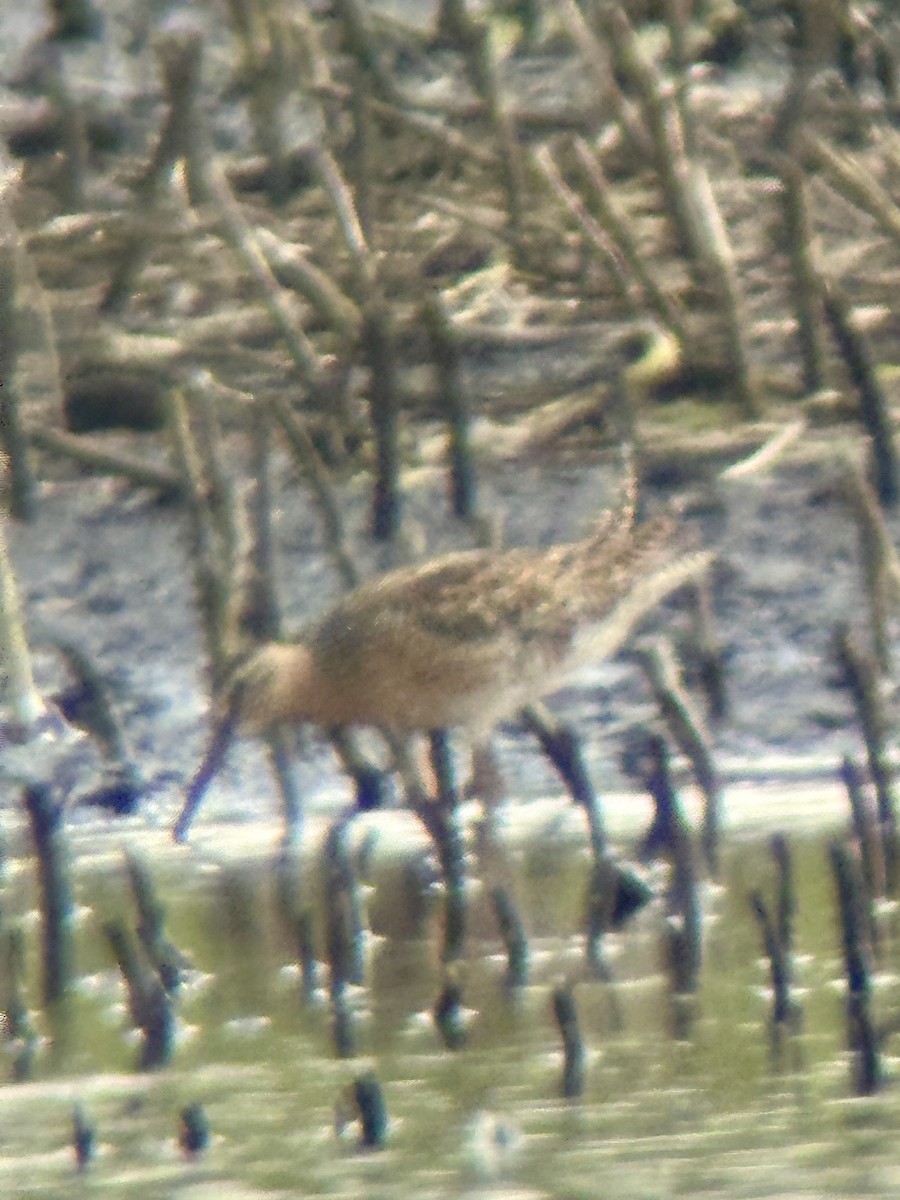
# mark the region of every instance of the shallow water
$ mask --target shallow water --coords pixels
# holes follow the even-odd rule
[[[585,979],[581,912],[589,863],[577,817],[562,804],[527,806],[488,858],[472,835],[471,875],[505,879],[514,890],[529,936],[531,981],[512,996],[503,987],[505,961],[484,886],[473,882],[466,958],[454,969],[469,1013],[465,1047],[445,1050],[429,1014],[443,982],[438,950],[440,901],[420,869],[425,842],[403,814],[375,815],[357,830],[357,847],[365,846],[366,980],[351,996],[357,1057],[336,1057],[325,991],[305,1001],[298,972],[296,940],[279,881],[290,880],[291,903],[319,903],[322,876],[309,855],[278,871],[272,829],[198,830],[198,845],[171,850],[157,833],[125,835],[150,868],[168,912],[167,933],[195,964],[177,1001],[179,1038],[170,1067],[139,1074],[120,981],[100,932],[101,920],[132,913],[117,834],[102,833],[99,823],[71,831],[76,860],[78,983],[64,1014],[31,1013],[41,1037],[32,1081],[0,1086],[0,1187],[8,1195],[70,1196],[75,1174],[70,1144],[72,1105],[80,1102],[97,1131],[99,1151],[83,1182],[121,1196],[242,1195],[650,1197],[654,1196],[889,1195],[900,1181],[895,1131],[900,1105],[890,1085],[872,1099],[854,1099],[845,1043],[841,952],[826,845],[842,817],[833,792],[815,804],[798,789],[795,814],[762,794],[735,796],[722,883],[704,890],[705,944],[701,986],[695,1001],[674,1006],[661,967],[662,905],[655,903],[606,944],[615,983]],[[767,1036],[768,974],[746,896],[753,886],[774,892],[767,831],[775,816],[789,820],[798,881],[797,970],[805,1026],[774,1065]],[[337,1132],[334,1117],[350,1082],[372,1069],[383,1087],[390,1125],[384,1150],[361,1152],[355,1120]],[[584,1099],[560,1100],[561,1046],[551,1007],[552,989],[570,979],[588,1056]],[[29,859],[15,856],[8,866],[3,913],[21,922],[29,944],[28,997],[33,1008],[39,995],[34,881]],[[191,1102],[202,1102],[213,1134],[210,1147],[197,1161],[186,1161],[176,1146],[178,1112]],[[876,994],[882,1016],[896,1007],[894,915],[888,911]],[[645,811],[636,801],[612,806],[609,824],[630,845]],[[676,1038],[675,1017],[693,1015]],[[309,828],[307,849],[323,831]],[[11,847],[26,846],[13,828]]]

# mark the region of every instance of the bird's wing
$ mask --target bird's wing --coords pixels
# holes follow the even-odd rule
[[[559,590],[555,569],[544,551],[514,550],[501,553],[479,550],[459,552],[417,568],[398,570],[357,589],[335,605],[315,629],[316,642],[343,641],[348,651],[356,640],[367,641],[376,631],[385,636],[389,630],[424,634],[462,646],[495,639],[500,631],[517,628],[526,636],[565,619],[565,604]]]

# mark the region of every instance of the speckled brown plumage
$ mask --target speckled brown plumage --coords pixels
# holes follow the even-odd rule
[[[543,549],[479,550],[450,554],[421,566],[396,570],[349,593],[308,630],[301,643],[262,646],[238,674],[241,731],[255,734],[280,721],[312,721],[321,725],[370,724],[398,730],[462,726],[479,735],[523,705],[559,687],[578,662],[614,651],[641,615],[702,566],[699,559],[677,558],[671,546],[673,522],[666,516],[636,527],[629,511],[606,515],[592,534],[578,542]]]
[[[559,688],[577,666],[614,653],[646,612],[705,567],[709,555],[679,553],[674,537],[675,519],[664,515],[637,526],[631,503],[619,509],[607,512],[584,540],[540,549],[477,550],[452,553],[419,566],[395,570],[352,591],[336,603],[295,642],[265,644],[234,674],[217,734],[194,781],[178,829],[183,833],[198,798],[220,765],[231,733],[259,734],[279,724],[312,722],[327,728],[358,723],[400,732],[461,726],[481,740],[498,721]]]

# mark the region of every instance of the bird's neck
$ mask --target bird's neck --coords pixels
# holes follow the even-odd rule
[[[309,721],[326,727],[346,723],[349,718],[346,711],[347,697],[341,694],[328,674],[322,671],[314,654],[302,643],[270,643],[259,651],[267,686],[261,688],[248,723],[258,731],[280,724],[299,724]]]

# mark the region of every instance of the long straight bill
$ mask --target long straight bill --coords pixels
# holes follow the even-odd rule
[[[184,842],[196,811],[200,804],[208,786],[223,764],[234,737],[237,721],[237,705],[231,704],[225,716],[214,729],[206,754],[189,787],[183,807],[172,829],[172,838],[179,843]]]

